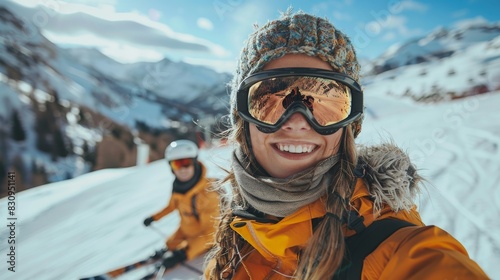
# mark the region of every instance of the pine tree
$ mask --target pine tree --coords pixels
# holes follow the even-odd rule
[[[7,175],[7,169],[4,163],[2,158],[0,158],[0,193],[1,195],[4,191],[3,189],[5,185],[4,184],[4,180]],[[7,190],[6,188],[5,191]]]
[[[36,142],[36,146],[38,150],[46,153],[50,153],[52,149],[52,146],[48,138],[52,138],[50,135],[50,137],[45,133],[38,133],[37,135]]]
[[[84,141],[82,148],[83,152],[82,154],[82,158],[92,166],[92,169],[95,165],[96,161],[96,156],[95,147],[91,149],[87,141]]]
[[[20,142],[26,140],[26,133],[24,129],[17,110],[15,110],[12,114],[12,124],[11,135],[13,140]]]
[[[65,157],[69,155],[69,153],[67,145],[65,141],[64,136],[60,128],[56,128],[53,134],[54,138],[53,146],[54,152],[53,156],[58,157]]]

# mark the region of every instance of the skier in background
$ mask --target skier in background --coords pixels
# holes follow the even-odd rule
[[[150,226],[153,221],[157,221],[175,210],[179,210],[180,220],[180,225],[176,232],[166,240],[166,247],[171,253],[164,259],[163,264],[167,270],[182,262],[193,259],[209,250],[213,243],[213,235],[216,229],[215,218],[219,216],[219,196],[217,192],[209,190],[213,180],[206,177],[206,168],[201,162],[197,160],[199,150],[197,146],[194,142],[187,140],[179,140],[171,143],[166,149],[165,154],[165,158],[176,178],[173,183],[172,195],[168,204],[165,208],[149,217],[144,220],[144,226]],[[163,251],[159,251],[158,254],[163,254]]]

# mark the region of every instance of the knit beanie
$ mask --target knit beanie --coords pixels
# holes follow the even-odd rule
[[[236,94],[240,83],[250,75],[259,71],[270,61],[281,57],[287,54],[304,54],[317,57],[331,65],[334,71],[345,74],[359,82],[359,75],[360,67],[353,47],[349,38],[325,19],[300,12],[293,14],[289,10],[279,19],[269,22],[252,33],[247,40],[240,57],[235,74],[231,83],[231,122],[234,126],[238,117],[236,106]],[[354,125],[360,131],[362,118],[360,118]]]

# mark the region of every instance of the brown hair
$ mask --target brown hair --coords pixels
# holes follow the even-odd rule
[[[315,230],[307,245],[300,254],[298,266],[294,276],[298,279],[331,279],[336,271],[340,266],[343,258],[345,248],[341,220],[338,218],[343,216],[347,208],[349,199],[352,195],[353,183],[355,179],[353,172],[357,159],[353,129],[354,124],[345,127],[339,149],[340,161],[333,169],[334,175],[332,185],[328,187],[327,194],[323,199],[327,213],[333,214],[325,217]],[[234,173],[230,171],[228,176],[217,185],[221,188],[229,182],[232,190],[232,197],[221,205],[221,217],[219,227],[215,237],[215,246],[209,254],[209,259],[215,262],[209,274],[210,279],[230,279],[234,272],[235,265],[239,260],[236,250],[244,247],[247,243],[235,233],[229,226],[233,219],[232,206],[244,206],[244,202],[237,188]],[[245,138],[244,122],[241,118],[237,118],[233,127],[228,133],[230,142],[235,142],[241,146],[245,154],[249,155],[250,151]]]

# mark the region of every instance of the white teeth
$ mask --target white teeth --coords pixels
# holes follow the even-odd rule
[[[292,145],[287,145],[279,144],[277,145],[280,151],[286,151],[292,153],[309,153],[313,151],[314,149],[314,145],[296,145],[298,146]]]

